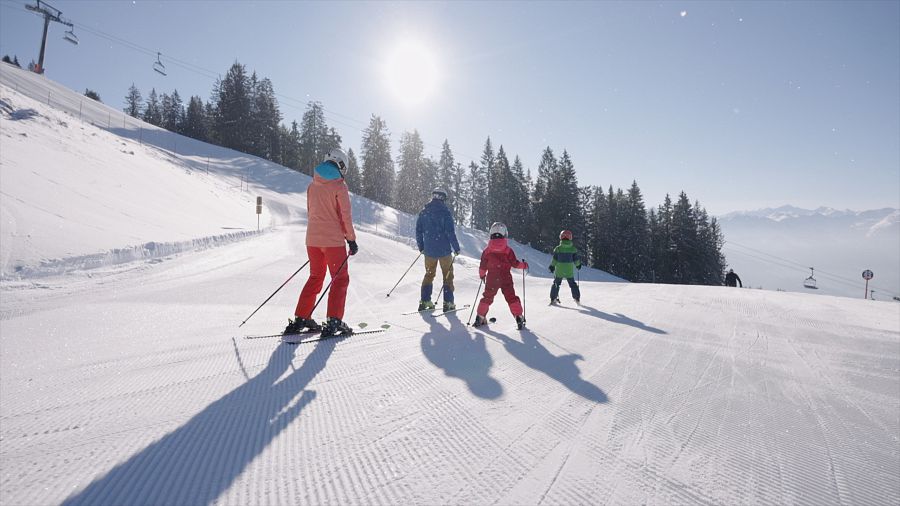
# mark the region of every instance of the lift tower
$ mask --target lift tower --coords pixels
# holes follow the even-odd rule
[[[40,0],[35,0],[37,5],[26,5],[27,9],[43,15],[44,19],[43,35],[38,63],[34,70],[37,73],[44,74],[44,60],[46,45],[49,24],[51,21],[58,22],[71,28],[75,27],[72,23],[61,18],[61,11]],[[74,42],[71,38],[65,38],[69,41],[77,44],[77,38]]]

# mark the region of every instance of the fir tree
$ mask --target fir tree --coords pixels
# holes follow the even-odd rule
[[[514,188],[513,178],[508,159],[504,149],[501,144],[492,164],[492,168],[488,171],[489,177],[488,189],[489,193],[488,200],[489,217],[491,222],[498,221],[505,223],[509,230],[510,237],[521,239],[521,228],[512,223],[511,204]]]
[[[453,194],[453,198],[451,202],[452,206],[451,208],[457,223],[462,224],[469,223],[468,217],[470,210],[470,203],[471,199],[468,190],[470,185],[465,173],[460,163],[456,163],[455,169],[453,175],[453,179],[448,191]]]
[[[591,264],[594,267],[611,273],[609,269],[610,265],[610,226],[609,219],[610,215],[607,197],[602,188],[596,187],[592,190],[593,196],[593,203],[591,207],[592,212],[590,221],[593,231],[588,248],[590,252]]]
[[[384,121],[378,116],[373,114],[368,126],[363,132],[361,153],[362,161],[362,196],[387,205],[391,205],[394,191],[394,168],[390,150],[390,134]]]
[[[481,159],[481,163],[475,171],[471,172],[472,218],[472,227],[482,230],[487,231],[494,220],[491,215],[490,202],[490,181],[494,166],[494,154],[490,138],[488,137],[485,144]]]
[[[125,98],[126,105],[124,109],[123,109],[125,113],[132,117],[137,118],[140,116],[140,112],[142,108],[143,102],[142,95],[134,83],[128,88],[128,93]]]
[[[208,121],[206,115],[206,109],[200,96],[192,96],[189,100],[188,106],[186,111],[182,128],[182,133],[191,138],[206,142],[208,139],[207,133],[208,129]]]
[[[250,152],[252,137],[249,133],[252,107],[251,100],[252,91],[245,67],[236,61],[230,68],[223,79],[217,81],[214,91],[216,105],[215,108],[216,114],[212,123],[216,139],[222,146],[244,152]]]
[[[423,178],[424,166],[424,144],[418,132],[414,130],[413,132],[404,132],[401,136],[397,161],[398,166],[395,201],[399,210],[411,213],[419,212],[423,203],[425,190]]]
[[[583,265],[591,265],[590,244],[592,243],[594,234],[592,206],[593,200],[593,188],[590,186],[584,186],[579,188],[578,205],[582,212],[582,220],[580,229],[573,230],[582,259]]]
[[[162,122],[162,115],[159,102],[155,88],[152,88],[147,100],[143,115],[143,120],[151,125],[160,126]]]
[[[348,162],[348,166],[345,173],[345,179],[350,191],[357,194],[360,193],[362,186],[362,182],[360,170],[357,159],[353,150],[351,148],[347,150]]]
[[[301,120],[300,129],[300,166],[302,171],[311,175],[314,167],[323,161],[331,143],[328,139],[329,132],[324,115],[324,107],[320,102],[313,101],[309,102]]]
[[[447,138],[443,143],[440,158],[438,164],[438,185],[448,193],[447,198],[445,202],[450,210],[455,210],[455,201],[458,195],[455,190],[455,184],[459,165],[455,161],[454,157]]]
[[[183,123],[184,111],[183,105],[176,88],[171,96],[166,94],[162,94],[161,103],[162,127],[173,132],[180,132]]]
[[[575,231],[583,229],[583,218],[580,206],[580,193],[574,166],[568,153],[565,149],[562,156],[559,160],[557,169],[549,179],[547,198],[550,202],[549,214],[552,218],[551,223],[555,223],[555,228],[550,227],[546,229],[549,233],[544,239],[551,248],[558,242],[560,230],[567,229]]]
[[[479,165],[472,161],[469,166],[466,181],[466,192],[469,197],[468,204],[468,223],[472,228],[476,228],[476,207],[482,216],[486,212],[486,202],[479,195],[486,194],[486,178],[481,175],[482,170]],[[486,218],[483,217],[479,218],[481,224]]]
[[[680,284],[697,284],[697,276],[694,270],[694,259],[699,252],[697,246],[697,228],[693,208],[685,192],[681,191],[678,200],[673,207],[672,216],[672,243],[674,247],[674,269],[672,273],[673,282]]]
[[[300,170],[300,133],[297,121],[292,121],[290,130],[285,128],[284,134],[281,141],[282,159],[282,164],[285,166],[295,170]]]
[[[256,154],[264,158],[281,164],[281,137],[279,133],[279,125],[282,118],[271,81],[267,78],[256,81],[253,95],[254,103],[253,111],[254,119],[253,123],[255,127],[253,134]]]
[[[553,232],[559,225],[555,223],[556,217],[551,200],[548,193],[551,179],[557,170],[557,161],[549,145],[543,152],[538,169],[538,173],[532,194],[532,203],[534,227],[533,234],[531,241],[533,247],[542,251],[549,251],[557,242],[552,239]]]
[[[520,156],[516,155],[510,171],[509,192],[508,224],[510,228],[510,235],[514,237],[521,242],[528,243],[533,235],[532,218],[528,177],[525,172]]]
[[[631,282],[641,282],[648,281],[650,277],[649,268],[649,227],[646,211],[641,191],[634,180],[621,207],[621,246],[620,259],[622,266],[620,275]]]

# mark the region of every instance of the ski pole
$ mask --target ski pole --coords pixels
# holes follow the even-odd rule
[[[484,282],[484,278],[481,278],[480,281],[478,289],[476,292],[476,296],[474,302],[473,300],[472,310],[470,311],[470,315],[468,320],[467,322],[467,326],[469,326],[472,318],[472,314],[474,313],[477,301],[478,301],[478,295],[479,295],[481,291],[481,287]]]
[[[525,279],[526,269],[522,269],[523,284],[522,289],[522,298],[523,320],[526,320],[525,315]],[[524,258],[523,261],[524,263]]]
[[[413,262],[390,291],[388,293],[385,297],[390,297],[390,295],[394,290],[399,285],[402,280],[415,264],[422,255],[423,254],[420,250],[419,254]]]
[[[247,321],[280,290],[298,273],[305,267],[309,264],[309,260],[308,260],[299,268],[277,289],[255,310],[238,326],[241,327]]]
[[[333,274],[329,283],[324,290],[310,312],[310,319],[312,319],[312,315],[319,304],[324,297],[328,292],[333,283],[335,278],[340,275],[340,274],[346,265],[349,259],[350,255],[348,254],[337,271]]]

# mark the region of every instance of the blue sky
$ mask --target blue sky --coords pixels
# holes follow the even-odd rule
[[[658,205],[666,193],[685,191],[714,214],[786,204],[858,209],[900,206],[900,2],[462,2],[446,3],[61,1],[50,2],[72,21],[81,43],[75,47],[62,41],[63,25],[51,24],[45,66],[46,76],[77,90],[95,89],[108,104],[121,108],[132,81],[146,95],[151,89],[209,98],[215,77],[237,60],[273,82],[286,122],[301,117],[306,99],[321,100],[346,145],[358,151],[361,132],[373,112],[385,118],[395,144],[404,130],[418,129],[434,157],[447,137],[460,163],[479,158],[486,136],[535,171],[543,147],[570,151],[582,184],[624,187],[637,180],[649,205]],[[434,93],[415,105],[405,104],[384,81],[389,57],[398,45],[425,47],[438,73]],[[42,20],[24,9],[25,0],[2,0],[0,11],[0,53],[16,55],[23,64],[38,57]],[[165,78],[151,71],[158,50],[170,72]]]

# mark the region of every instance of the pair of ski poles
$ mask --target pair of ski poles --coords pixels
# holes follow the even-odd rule
[[[402,281],[411,269],[418,261],[422,257],[423,253],[421,250],[418,255],[403,274],[397,282],[387,294],[386,297],[390,297],[391,294],[397,287]],[[440,299],[443,294],[446,283],[448,271],[447,273],[442,273],[443,279],[443,283],[441,287],[440,292],[436,300],[436,303],[440,301]],[[451,267],[457,255],[453,254],[451,260]]]
[[[240,327],[245,323],[291,280],[297,274],[311,262],[308,260],[299,268],[255,310],[238,326]],[[312,314],[316,308],[327,293],[332,285],[335,278],[340,275],[340,274],[345,267],[350,256],[349,253],[336,272],[332,276],[330,281],[325,289],[322,293],[309,314]]]

